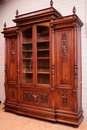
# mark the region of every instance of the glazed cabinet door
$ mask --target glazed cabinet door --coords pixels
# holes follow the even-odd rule
[[[26,108],[25,113],[27,111],[29,115],[38,117],[46,119],[55,120],[54,112],[52,108],[53,108],[53,105],[52,100],[55,100],[52,98],[51,87],[51,54],[50,47],[51,49],[50,40],[50,32],[49,23],[39,23],[41,24],[33,25],[30,27],[25,28],[27,29],[21,29],[23,30],[22,33],[21,52],[21,77],[20,94],[21,92],[20,100],[21,106],[24,107],[27,105],[30,107]],[[24,112],[21,107],[22,114]],[[48,111],[49,109],[49,113]]]

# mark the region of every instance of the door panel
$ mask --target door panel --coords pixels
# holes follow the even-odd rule
[[[73,64],[73,41],[72,36],[73,34],[72,29],[66,29],[68,30],[56,31],[56,35],[55,46],[56,51],[55,55],[56,59],[55,58],[56,62],[56,83],[57,87],[66,87],[71,88],[73,84],[73,67],[74,69]]]
[[[9,55],[9,71],[8,69],[9,77],[9,82],[12,83],[14,82],[15,84],[17,81],[17,38],[16,37],[14,38],[10,38],[9,41],[9,53],[8,51]]]

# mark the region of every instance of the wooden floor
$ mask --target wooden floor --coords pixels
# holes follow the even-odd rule
[[[59,123],[56,123],[54,124],[51,122],[41,120],[32,118],[19,115],[13,113],[5,112],[4,111],[3,107],[5,106],[1,105],[0,106],[0,130],[87,130],[87,122],[85,121],[84,120],[78,128],[75,128],[72,126]]]

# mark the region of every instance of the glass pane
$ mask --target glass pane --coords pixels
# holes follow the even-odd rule
[[[50,82],[50,58],[49,43],[49,28],[47,27],[41,26],[37,26],[37,83],[42,84],[49,84]]]
[[[37,77],[38,81],[36,81],[40,84],[49,84],[50,82],[49,83],[50,79],[49,74],[38,74]]]
[[[33,81],[33,58],[32,43],[32,28],[30,28],[28,29],[23,32],[22,47],[22,74],[23,82],[26,83],[32,83]]]

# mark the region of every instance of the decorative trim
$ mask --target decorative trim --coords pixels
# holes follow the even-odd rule
[[[67,37],[66,33],[64,33],[63,32],[62,37],[61,41],[62,39],[61,49],[61,53],[63,61],[64,63],[67,59],[67,49],[68,51],[67,46]]]
[[[41,21],[51,19],[51,16],[45,16],[47,17],[43,17],[32,19],[25,21],[21,21],[20,20],[19,25],[28,24],[39,21],[40,20]]]
[[[11,62],[13,62],[14,64],[15,60],[15,44],[13,40],[11,43]]]

